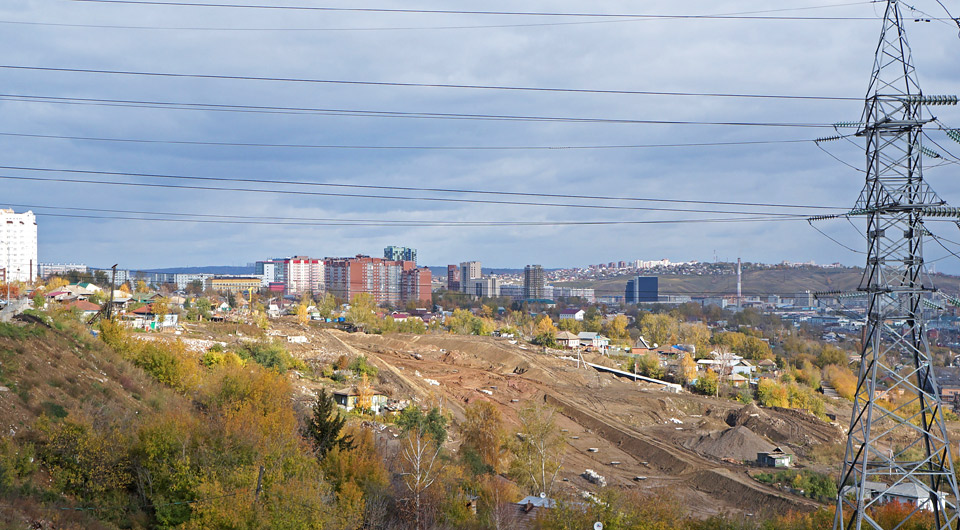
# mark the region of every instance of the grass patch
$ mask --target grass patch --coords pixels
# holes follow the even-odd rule
[[[32,337],[39,337],[44,335],[44,331],[43,328],[35,326],[20,326],[9,323],[0,323],[0,338],[7,338],[17,340],[25,340]]]
[[[43,412],[48,416],[52,418],[61,419],[68,417],[68,413],[64,407],[58,404],[48,401],[44,401],[41,405]]]

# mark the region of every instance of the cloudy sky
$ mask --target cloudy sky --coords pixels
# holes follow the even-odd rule
[[[622,259],[801,261],[860,263],[864,258],[823,236],[802,220],[783,220],[782,214],[814,215],[827,212],[810,206],[850,207],[863,184],[863,152],[853,142],[828,142],[823,153],[811,140],[835,134],[831,128],[806,127],[860,119],[884,3],[813,1],[567,1],[211,0],[207,3],[362,9],[272,9],[54,0],[6,0],[0,4],[0,207],[31,208],[39,215],[40,260],[144,268],[218,264],[236,265],[274,256],[378,254],[389,243],[416,247],[422,264],[439,265],[477,258],[487,266],[576,266]],[[904,13],[921,84],[927,94],[960,93],[960,37],[935,0],[919,0]],[[959,166],[949,163],[925,173],[942,198],[960,206]],[[864,245],[855,227],[842,220],[815,225],[840,242],[858,249]],[[827,99],[757,98],[637,94],[651,92],[817,96]],[[738,15],[732,18],[570,16],[601,13],[619,15]],[[960,128],[957,107],[934,107],[942,122]],[[937,260],[937,270],[960,272],[960,259]],[[698,201],[793,205],[797,208],[705,204]],[[179,74],[188,76],[131,75],[63,69]],[[493,192],[471,193],[377,188],[381,186]],[[930,132],[942,147],[960,152],[942,132]],[[569,89],[582,91],[506,90],[465,86]],[[943,236],[960,241],[956,227],[939,224]],[[946,255],[942,248],[928,246],[928,261]],[[551,15],[461,13],[500,10]],[[701,219],[744,219],[748,222],[688,222]],[[720,122],[792,126],[707,125]]]

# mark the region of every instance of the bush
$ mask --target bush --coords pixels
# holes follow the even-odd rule
[[[711,370],[709,370],[698,377],[693,389],[699,393],[705,395],[716,395],[718,390],[719,379],[716,373]]]
[[[772,473],[759,473],[754,478],[761,483],[784,485],[800,491],[803,496],[820,501],[828,501],[836,499],[837,495],[836,483],[833,477],[823,474],[808,470],[791,470]]]
[[[239,352],[240,357],[246,360],[251,360],[267,368],[273,369],[280,372],[284,372],[292,368],[300,369],[304,366],[303,362],[293,358],[291,354],[280,344],[273,342],[261,342],[244,346]]]
[[[367,357],[362,355],[357,357],[349,364],[348,369],[356,373],[357,376],[361,376],[365,374],[371,377],[376,377],[379,371],[376,366],[369,364]]]

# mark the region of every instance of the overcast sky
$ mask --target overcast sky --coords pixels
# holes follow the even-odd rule
[[[441,119],[305,113],[238,112],[38,102],[37,97],[369,111],[677,121],[824,124],[860,119],[862,101],[697,97],[316,83],[121,75],[0,68],[0,166],[8,167],[512,192],[850,207],[863,185],[863,165],[862,148],[844,141],[824,144],[837,161],[811,141],[835,133],[830,128],[686,125],[596,122]],[[239,8],[111,4],[62,0],[6,0],[0,4],[0,65],[300,79],[613,90],[767,94],[862,98],[867,88],[884,5],[868,3],[765,13],[750,16],[862,17],[868,20],[668,19],[244,9]],[[143,268],[246,263],[260,259],[298,254],[317,257],[380,253],[387,244],[416,247],[422,264],[438,265],[476,259],[493,268],[535,263],[558,268],[624,259],[791,261],[861,264],[863,257],[833,242],[800,220],[754,222],[527,226],[308,226],[163,222],[152,214],[111,213],[106,210],[222,216],[245,222],[266,217],[427,222],[505,222],[658,221],[751,216],[759,212],[817,214],[818,210],[402,191],[1,169],[0,186],[0,204],[44,214],[154,218],[149,221],[39,215],[40,261]],[[829,0],[759,1],[514,1],[260,0],[268,5],[619,14],[712,15],[837,4]],[[960,93],[960,37],[951,23],[912,21],[925,15],[904,10],[920,82],[926,94]],[[335,197],[297,192],[360,194],[615,206],[622,209]],[[372,147],[597,147],[802,140],[801,142],[692,147],[561,149],[368,149]],[[935,190],[950,203],[960,205],[958,166],[952,163],[925,173]],[[362,149],[204,145],[94,141],[75,138],[369,147]],[[815,225],[837,240],[858,250],[865,245],[855,228],[843,220]],[[287,190],[283,194],[156,187],[169,185]],[[25,180],[21,177],[153,184],[149,187]],[[943,122],[960,128],[957,107],[933,107]],[[934,0],[917,0],[914,6],[935,17],[946,16]],[[625,207],[719,210],[746,214],[630,210]],[[936,270],[960,272],[954,257],[935,262]],[[956,226],[937,224],[943,236],[960,241]],[[960,151],[943,133],[930,132],[944,148]],[[941,248],[928,244],[928,262],[945,255]]]

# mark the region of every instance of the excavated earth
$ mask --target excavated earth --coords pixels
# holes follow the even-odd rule
[[[310,362],[330,362],[341,355],[366,355],[380,370],[376,388],[393,398],[441,404],[459,420],[466,404],[485,399],[499,406],[510,429],[517,427],[517,411],[533,401],[545,402],[561,410],[559,426],[567,444],[560,487],[574,493],[597,488],[580,475],[589,468],[604,476],[608,485],[652,492],[667,490],[695,515],[739,512],[759,515],[817,508],[815,502],[754,481],[748,474],[757,453],[779,447],[797,455],[802,466],[804,458],[821,445],[842,442],[843,431],[837,423],[828,423],[801,411],[743,405],[734,401],[694,395],[668,393],[656,385],[635,382],[588,368],[583,368],[553,352],[499,338],[438,334],[416,335],[372,335],[290,325],[275,333],[307,336],[307,343],[288,345],[293,353]],[[306,401],[319,385],[305,378],[297,381]],[[591,362],[609,363],[609,359],[596,357]],[[452,437],[452,449],[459,443]]]

